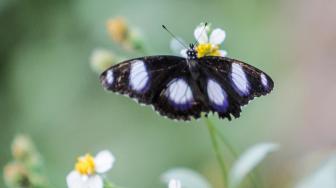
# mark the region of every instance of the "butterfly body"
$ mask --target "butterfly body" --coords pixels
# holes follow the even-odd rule
[[[232,116],[237,118],[240,114],[242,106],[246,104],[255,97],[265,95],[271,91],[273,87],[273,81],[269,76],[253,66],[244,63],[240,61],[224,57],[214,56],[206,56],[198,58],[196,52],[192,46],[187,52],[188,58],[164,55],[158,56],[149,56],[129,60],[113,66],[108,69],[101,74],[100,79],[104,88],[111,91],[126,95],[137,100],[140,104],[153,105],[154,109],[162,115],[172,119],[181,120],[188,120],[200,118],[202,114],[207,116],[209,112],[217,113],[220,118],[226,118],[231,120]]]

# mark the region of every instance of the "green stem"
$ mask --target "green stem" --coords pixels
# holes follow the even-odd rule
[[[257,172],[255,168],[254,172],[250,173],[249,177],[251,182],[255,188],[260,188],[264,187],[261,182],[260,179],[258,172]]]
[[[216,132],[217,132],[214,126],[210,120],[206,118],[204,120],[207,125],[210,135],[213,149],[214,149],[216,156],[217,159],[221,169],[224,183],[224,184],[226,188],[228,184],[227,177],[227,169],[223,160],[223,158],[219,149],[218,144],[216,137]]]
[[[230,143],[222,133],[215,127],[213,128],[216,129],[216,132],[219,137],[223,143],[232,155],[233,155],[234,159],[238,159],[239,156]],[[255,173],[253,173],[249,175],[250,180],[253,185],[254,188],[261,188],[262,186],[258,183],[257,178],[257,174]]]
[[[220,131],[215,127],[213,128],[216,129],[216,132],[219,137],[222,141],[231,154],[233,155],[234,159],[237,159],[239,157],[237,152],[234,149],[230,143]]]
[[[104,188],[114,188],[113,184],[106,179],[104,181]]]
[[[122,188],[120,187],[115,185],[111,182],[105,177],[104,178],[104,188]]]

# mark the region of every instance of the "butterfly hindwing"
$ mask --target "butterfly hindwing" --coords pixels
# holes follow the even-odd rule
[[[201,76],[200,77],[200,84],[199,84],[207,104],[208,104],[208,110],[218,114],[219,118],[226,118],[230,120],[232,114],[235,118],[239,117],[241,111],[240,104],[235,98],[235,94],[230,86],[226,84],[226,76],[222,74],[218,74],[218,72],[206,66],[201,65],[200,72]]]
[[[201,72],[206,76],[203,76],[204,81],[203,88],[204,86],[203,92],[207,94],[211,110],[212,111],[218,112],[219,116],[223,118],[226,117],[230,120],[230,114],[235,117],[239,117],[241,110],[241,106],[246,104],[255,97],[268,94],[273,88],[273,81],[267,74],[252,66],[236,60],[228,58],[211,56],[206,56],[198,60],[201,68]],[[217,107],[223,102],[222,109]]]
[[[197,84],[190,74],[188,67],[183,68],[185,69],[180,69],[177,74],[172,75],[164,84],[160,93],[154,103],[154,107],[160,114],[168,117],[172,119],[184,120],[188,120],[200,118],[202,112],[208,112],[207,104],[205,102],[202,97],[203,95]]]

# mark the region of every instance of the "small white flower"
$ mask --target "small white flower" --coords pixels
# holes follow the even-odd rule
[[[219,45],[225,41],[226,35],[225,31],[219,28],[214,29],[211,33],[209,37],[208,37],[207,33],[209,33],[209,29],[208,28],[207,29],[208,25],[205,29],[204,26],[200,25],[195,29],[194,34],[195,39],[197,40],[199,44],[204,44],[209,43],[215,45]]]
[[[204,27],[205,26],[202,22],[194,31],[194,36],[198,43],[195,47],[196,52],[197,50],[197,55],[199,58],[205,56],[220,56],[224,57],[227,55],[227,51],[223,50],[220,50],[220,46],[224,41],[226,37],[226,35],[225,31],[219,28],[217,28],[211,31],[209,25]],[[182,49],[180,52],[183,57],[187,57],[187,49]]]
[[[68,187],[69,188],[103,188],[103,180],[101,175],[105,173],[112,168],[112,167],[114,163],[115,159],[111,152],[110,152],[106,150],[100,152],[94,157],[92,157],[89,153],[84,156],[79,157],[75,166],[75,169],[69,173],[66,179]]]
[[[169,181],[168,188],[181,188],[182,186],[181,187],[181,182],[178,180],[176,179],[172,179]]]

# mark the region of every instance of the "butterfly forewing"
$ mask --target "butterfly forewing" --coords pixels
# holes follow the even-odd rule
[[[135,98],[138,102],[146,104],[152,104],[155,94],[159,93],[161,85],[164,80],[168,78],[171,73],[184,66],[181,62],[185,59],[179,57],[171,56],[150,56],[141,58],[133,59],[120,63],[111,67],[105,71],[101,74],[100,79],[102,84],[105,89]]]

